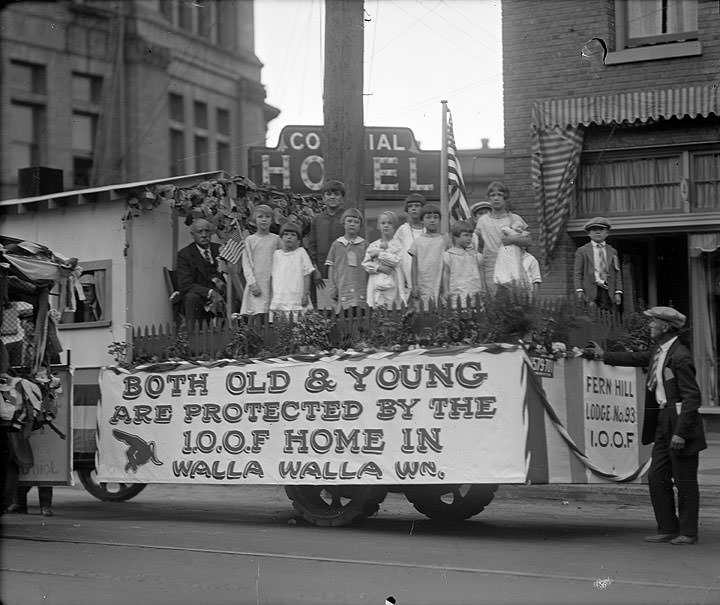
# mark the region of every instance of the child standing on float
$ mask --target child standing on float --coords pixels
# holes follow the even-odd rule
[[[369,274],[367,288],[367,305],[372,308],[379,307],[390,308],[395,304],[398,308],[402,302],[401,291],[401,277],[400,268],[401,256],[403,252],[400,244],[394,236],[397,223],[397,215],[391,211],[385,211],[378,216],[378,229],[382,237],[369,244],[362,265]]]
[[[425,198],[422,194],[416,193],[411,193],[406,198],[404,204],[404,209],[407,217],[407,221],[398,227],[395,236],[401,247],[401,262],[399,270],[400,286],[400,290],[403,302],[407,302],[412,288],[412,258],[408,253],[411,246],[417,237],[423,233],[424,229],[423,223],[420,214],[422,207],[427,203]]]
[[[466,308],[470,299],[470,306],[474,306],[477,295],[482,292],[482,282],[480,270],[482,255],[473,246],[473,225],[467,221],[457,221],[452,226],[453,246],[443,253],[443,292],[448,298],[448,302],[452,308]]]
[[[273,218],[273,210],[265,204],[255,207],[254,215],[257,231],[245,239],[245,245],[242,257],[242,268],[247,283],[243,295],[240,313],[244,315],[264,314],[268,312],[271,299],[271,286],[272,262],[275,251],[282,248],[282,243],[279,236],[269,231]]]
[[[484,290],[494,295],[498,287],[494,280],[495,266],[499,250],[503,246],[515,245],[521,247],[530,245],[530,234],[518,234],[516,229],[528,230],[527,223],[518,215],[511,212],[508,207],[509,190],[501,181],[494,181],[488,186],[487,195],[492,207],[490,212],[479,217],[474,231],[483,242],[483,250],[482,273]]]
[[[426,308],[430,300],[434,300],[437,305],[439,298],[442,278],[443,260],[443,253],[448,247],[448,240],[446,236],[440,233],[441,209],[433,204],[426,204],[420,212],[425,231],[415,239],[408,253],[412,258],[412,296],[420,299]]]
[[[270,305],[270,312],[294,312],[312,309],[309,296],[310,284],[310,277],[314,270],[312,263],[305,249],[300,247],[301,227],[288,221],[281,229],[281,237],[284,249],[275,251],[273,255],[271,284],[272,288],[272,297]]]
[[[344,235],[336,239],[331,245],[326,262],[329,268],[328,276],[328,286],[330,297],[336,304],[336,310],[350,311],[353,313],[366,305],[367,280],[367,274],[362,265],[368,245],[366,240],[359,235],[363,222],[362,214],[355,208],[348,208],[342,215],[341,220],[344,230]]]

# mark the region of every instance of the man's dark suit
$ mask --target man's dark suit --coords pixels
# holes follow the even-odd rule
[[[177,256],[176,268],[179,288],[181,296],[181,302],[186,321],[191,324],[198,320],[208,319],[209,315],[205,312],[203,307],[207,301],[209,290],[217,288],[211,279],[215,278],[224,279],[217,269],[217,260],[220,248],[219,244],[210,243],[210,248],[214,263],[210,264],[204,259],[195,243],[192,243],[178,251]]]
[[[587,302],[596,302],[598,295],[598,288],[595,278],[595,268],[593,242],[589,242],[576,250],[574,262],[574,290],[583,290]],[[619,259],[616,249],[606,243],[607,275],[608,295],[612,301],[616,292],[622,292],[622,277]]]
[[[650,494],[660,534],[679,534],[685,536],[697,536],[699,505],[699,491],[697,479],[699,452],[707,447],[699,411],[701,403],[701,394],[695,378],[695,369],[692,357],[688,349],[676,339],[668,350],[662,369],[663,383],[667,400],[666,406],[660,410],[654,389],[645,389],[645,412],[642,433],[642,444],[653,443],[652,461],[648,476]],[[636,352],[604,352],[604,362],[611,365],[649,367],[656,352],[656,347],[650,351]],[[685,439],[684,448],[677,450],[669,448],[673,434]],[[678,514],[676,515],[673,482],[678,492]],[[677,414],[676,403],[681,403],[681,413]]]

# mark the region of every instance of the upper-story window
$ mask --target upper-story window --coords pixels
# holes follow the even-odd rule
[[[218,27],[217,6],[215,0],[159,0],[158,8],[160,13],[175,26],[212,42],[217,42],[218,36],[217,31]]]
[[[71,141],[73,157],[73,185],[79,187],[85,187],[92,184],[93,159],[95,148],[95,139],[100,110],[100,106],[102,90],[102,78],[94,75],[79,73],[72,73],[72,86],[73,110],[71,126]]]
[[[697,0],[641,0],[627,3],[627,46],[633,46],[650,43],[660,43],[670,41],[684,40],[697,37]]]
[[[9,74],[10,86],[13,91],[37,94],[46,94],[46,89],[45,66],[19,61],[11,61],[10,64]]]
[[[639,61],[647,61],[680,57],[697,56],[702,54],[702,46],[698,36],[698,0],[615,0],[615,17],[616,33],[614,49],[607,56],[606,65]]]
[[[45,66],[18,60],[10,60],[8,72],[11,97],[8,134],[10,142],[9,167],[14,180],[19,169],[40,164],[43,158],[42,151],[46,142],[45,130],[46,126],[46,108],[47,100],[46,71]]]

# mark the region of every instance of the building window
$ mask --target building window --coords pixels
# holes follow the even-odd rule
[[[720,152],[716,151],[709,152],[700,152],[692,155],[692,182],[694,186],[694,206],[700,210],[717,211],[720,207]]]
[[[102,85],[102,78],[100,77],[74,73],[72,77],[72,95],[74,101],[94,105],[99,105],[101,101]]]
[[[186,0],[182,0],[179,4],[179,11],[178,26],[182,29],[193,31],[193,15],[192,10],[193,6],[192,3]]]
[[[674,151],[659,151],[655,153],[639,150],[630,157],[628,153],[613,157],[613,154],[599,152],[583,153],[579,174],[578,203],[575,216],[582,217],[631,214],[638,215],[717,211],[720,207],[720,152],[713,150],[703,150],[678,148]]]
[[[174,0],[159,0],[159,11],[166,19],[172,23],[174,22]]]
[[[616,0],[616,19],[618,39],[617,50],[642,46],[694,40],[698,38],[697,14],[698,0]]]
[[[209,159],[208,155],[209,151],[208,142],[208,137],[196,135],[194,139],[195,153],[195,172],[203,172],[209,170]]]
[[[216,144],[217,164],[217,169],[231,173],[235,173],[231,168],[231,160],[230,147],[228,143],[220,140],[218,140]]]
[[[17,171],[21,168],[40,165],[40,136],[42,113],[42,107],[32,105],[13,102],[10,109],[10,158],[12,174],[17,175]]]
[[[71,138],[73,154],[73,185],[81,187],[88,186],[91,181],[91,174],[93,163],[94,144],[97,124],[97,115],[74,112],[72,118]]]
[[[216,123],[215,127],[216,145],[217,169],[223,170],[227,172],[233,173],[232,166],[232,162],[230,146],[230,136],[231,132],[230,123],[230,113],[227,109],[221,108],[216,108]]]
[[[217,133],[223,135],[230,136],[230,115],[228,109],[218,108],[216,111],[216,129]]]
[[[22,91],[27,93],[42,94],[46,94],[45,83],[45,70],[44,66],[35,64],[17,61],[11,61],[10,65],[9,74],[10,87],[14,91]]]
[[[79,279],[83,294],[82,299],[78,292],[73,293],[73,301],[60,310],[61,327],[97,327],[109,325],[111,320],[111,260],[87,261],[78,263],[84,269]]]
[[[170,131],[170,176],[176,176],[186,174],[185,164],[186,160],[184,137],[184,131],[179,129],[171,128]]]
[[[170,93],[168,102],[169,104],[169,117],[171,121],[182,123],[185,121],[184,114],[184,101],[182,95]]]
[[[196,0],[195,4],[197,17],[198,35],[204,38],[211,40],[216,19],[214,13],[215,3],[207,0]]]
[[[208,129],[208,113],[207,104],[199,101],[194,101],[194,122],[195,128],[204,129]]]

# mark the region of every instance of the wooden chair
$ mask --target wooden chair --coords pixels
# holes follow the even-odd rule
[[[166,267],[163,267],[163,272],[168,296],[172,309],[173,321],[178,324],[182,316],[181,294],[180,293],[178,282],[177,272]]]

